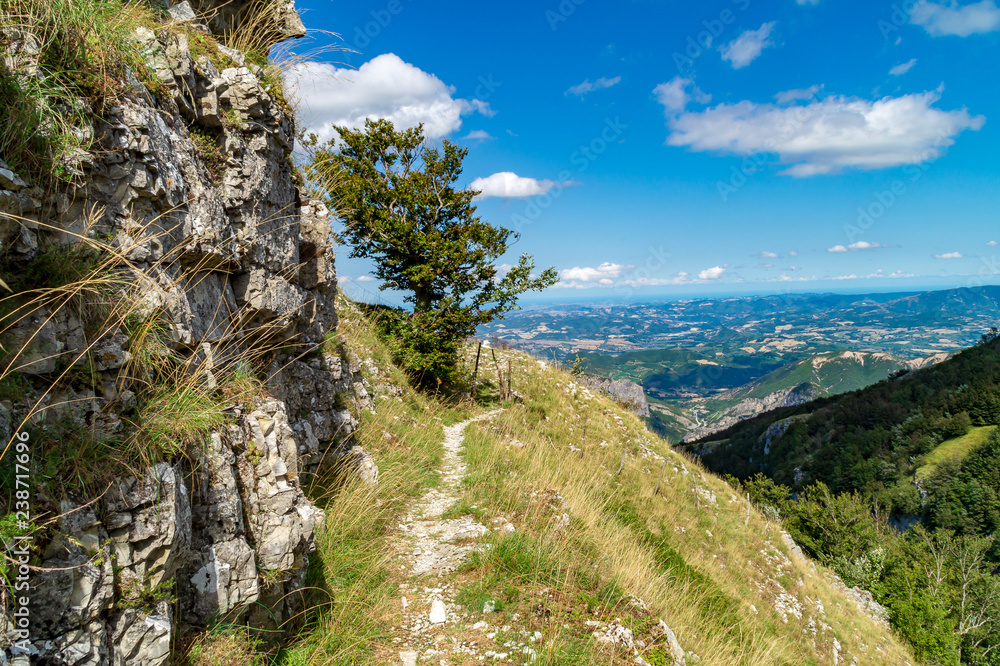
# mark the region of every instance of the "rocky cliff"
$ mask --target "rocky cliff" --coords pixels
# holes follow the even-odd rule
[[[370,404],[355,360],[330,336],[336,325],[333,250],[325,206],[304,197],[293,180],[294,119],[263,71],[239,52],[199,36],[223,35],[247,19],[250,4],[201,0],[195,9],[214,16],[206,25],[187,4],[171,8],[166,23],[137,29],[135,37],[155,79],[155,92],[132,76],[124,93],[94,122],[92,147],[63,158],[68,178],[40,186],[0,163],[0,246],[10,271],[77,261],[81,246],[102,267],[101,317],[93,317],[93,303],[62,284],[47,292],[27,291],[8,298],[4,314],[5,381],[18,391],[4,390],[0,418],[5,443],[21,430],[32,436],[32,515],[37,528],[30,572],[30,635],[26,643],[10,618],[17,601],[5,593],[0,663],[96,664],[165,664],[182,625],[203,626],[218,619],[272,629],[283,626],[298,611],[306,567],[323,514],[303,493],[304,477],[342,456],[361,410]],[[149,442],[131,437],[152,397],[152,373],[139,373],[138,322],[154,322],[162,356],[178,376],[223,401],[218,419],[193,441],[170,441],[176,424],[167,423],[159,445],[146,450],[132,473],[122,473],[108,461],[94,464],[116,471],[96,493],[48,482],[44,473],[52,437],[86,433],[91,440]],[[31,32],[5,31],[5,76],[29,76],[39,50]],[[278,7],[268,23],[276,38],[302,35],[302,25],[290,3]],[[252,373],[264,386],[255,395],[232,395],[222,377]]]

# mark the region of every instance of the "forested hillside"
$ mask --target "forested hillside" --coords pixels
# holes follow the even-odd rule
[[[976,346],[937,366],[898,374],[864,390],[771,412],[689,445],[710,470],[740,478],[731,478],[767,513],[781,519],[804,550],[833,567],[847,583],[868,590],[888,611],[893,628],[911,642],[919,658],[931,664],[996,664],[1000,645],[1000,584],[994,574],[1000,561],[996,532],[1000,524],[1000,354],[1000,343],[995,329]]]
[[[971,428],[995,425],[1000,421],[1000,342],[992,335],[982,343],[937,366],[898,374],[866,389],[764,414],[691,445],[709,468],[744,478],[763,472],[778,482],[797,487],[820,480],[836,492],[857,490],[875,496],[898,513],[916,513],[919,509],[919,495],[911,480],[925,457],[944,442],[967,434]],[[956,462],[939,466],[938,475],[954,467]]]

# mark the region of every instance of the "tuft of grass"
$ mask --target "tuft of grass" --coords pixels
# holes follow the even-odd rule
[[[20,64],[12,72],[0,67],[0,152],[11,167],[29,177],[44,180],[69,178],[61,160],[76,150],[88,150],[93,135],[92,118],[100,115],[129,88],[127,71],[143,79],[153,78],[140,53],[133,35],[137,26],[156,24],[156,16],[144,2],[117,0],[8,0],[0,7],[1,51]],[[13,51],[15,39],[26,35],[37,48],[37,56]]]
[[[266,656],[261,650],[262,641],[252,636],[247,628],[243,626],[221,624],[193,638],[178,663],[184,666],[265,666],[268,662]]]
[[[196,127],[189,127],[189,133],[190,137],[209,174],[213,183],[218,184],[221,178],[227,158],[226,152],[219,146],[219,137],[213,136],[206,131]]]
[[[204,443],[211,431],[222,426],[227,421],[214,391],[190,383],[155,387],[139,409],[137,424],[139,431],[139,440],[151,446],[153,458],[168,458],[185,451],[188,447]]]

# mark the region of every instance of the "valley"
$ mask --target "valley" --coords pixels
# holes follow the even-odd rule
[[[1000,319],[1000,286],[930,292],[857,295],[791,295],[692,300],[639,304],[584,304],[535,306],[513,313],[480,331],[509,345],[572,365],[578,358],[583,371],[617,380],[624,379],[640,384],[650,400],[652,426],[672,443],[703,437],[770,409],[799,405],[813,399],[861,389],[895,373],[941,363],[955,351],[971,346]]]

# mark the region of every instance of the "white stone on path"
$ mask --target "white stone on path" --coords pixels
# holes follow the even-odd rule
[[[445,606],[441,600],[433,600],[429,616],[431,624],[439,624],[447,622],[447,616]]]
[[[403,666],[417,666],[417,660],[418,656],[417,652],[413,651],[407,651],[405,652],[400,652],[399,655]]]

